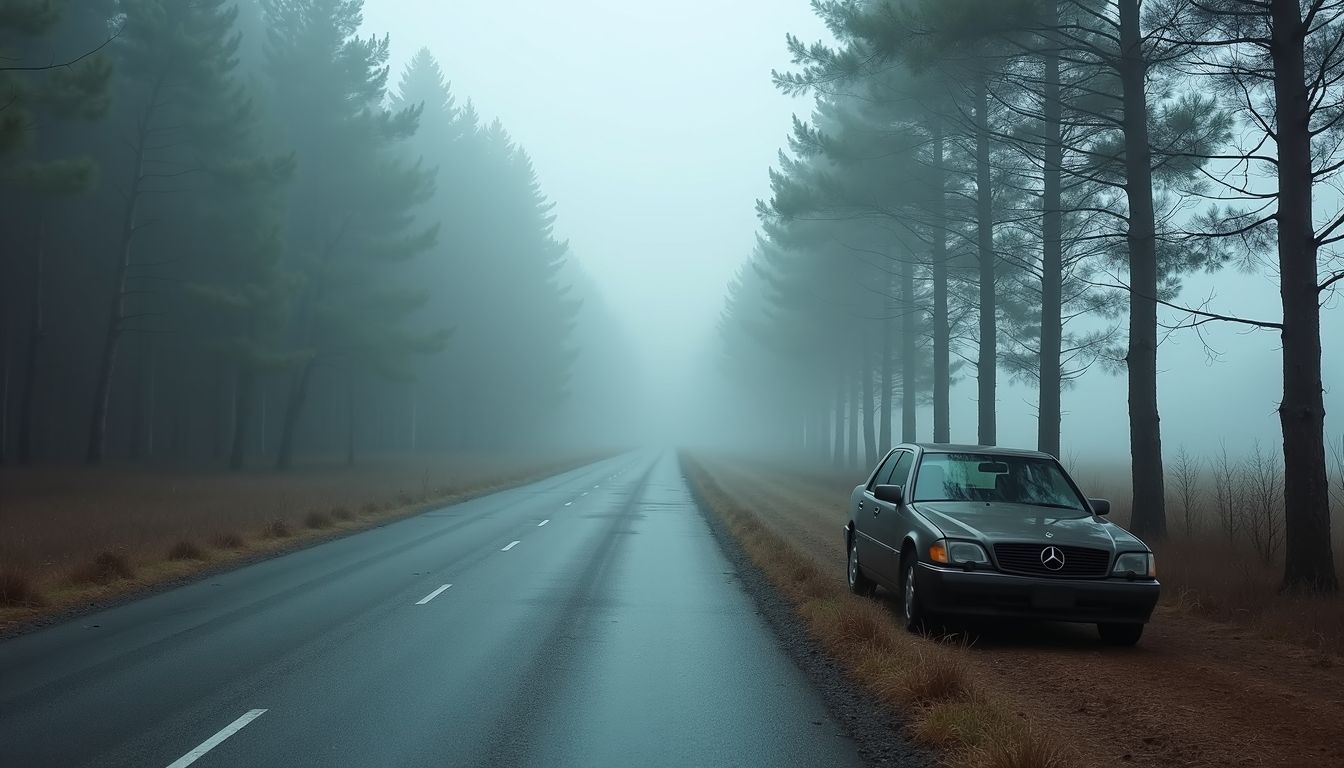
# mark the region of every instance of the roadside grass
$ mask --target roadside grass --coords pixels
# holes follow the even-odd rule
[[[839,662],[849,676],[898,717],[916,742],[938,749],[945,764],[970,768],[1061,768],[1078,764],[1076,756],[1052,736],[1037,729],[969,676],[964,647],[914,636],[900,626],[881,603],[849,594],[845,585],[832,575],[821,571],[813,560],[765,527],[751,510],[726,493],[692,457],[682,455],[682,465],[699,498],[709,507],[775,588],[792,603],[803,624],[827,654]]]
[[[1164,607],[1245,628],[1269,638],[1312,649],[1322,654],[1321,664],[1336,664],[1330,656],[1344,656],[1344,596],[1299,595],[1282,593],[1283,557],[1281,548],[1267,559],[1240,533],[1235,538],[1219,518],[1216,496],[1205,468],[1203,476],[1196,476],[1189,522],[1173,480],[1168,483],[1172,497],[1167,504],[1169,539],[1154,544]],[[1121,464],[1089,464],[1068,460],[1069,470],[1088,496],[1111,500],[1114,523],[1128,527],[1132,501],[1128,466]],[[856,472],[794,468],[783,464],[758,465],[762,471],[787,476],[796,481],[820,489],[840,507],[858,481]],[[1333,547],[1337,572],[1344,581],[1344,481],[1335,476],[1332,516]],[[1250,490],[1233,488],[1230,496],[1241,499],[1245,517]],[[1243,484],[1247,478],[1243,471],[1234,480]]]
[[[445,461],[434,466],[411,462],[351,472],[346,469],[298,472],[293,475],[270,473],[237,474],[135,470],[5,469],[0,477],[0,631],[16,628],[68,610],[118,598],[238,562],[287,552],[313,543],[549,476],[603,458],[596,455],[561,460],[538,458]],[[415,491],[399,487],[414,482]]]

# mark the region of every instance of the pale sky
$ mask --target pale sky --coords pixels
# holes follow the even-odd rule
[[[437,55],[459,99],[472,98],[485,120],[498,117],[533,157],[543,189],[557,205],[557,234],[570,240],[573,256],[590,272],[643,355],[641,381],[654,382],[653,407],[674,410],[675,394],[693,389],[722,305],[726,283],[750,253],[757,224],[752,205],[769,192],[767,173],[787,135],[791,114],[808,115],[811,100],[782,97],[770,83],[771,68],[787,69],[786,31],[812,41],[826,34],[805,0],[687,0],[673,4],[602,0],[493,2],[489,0],[367,0],[366,30],[392,34],[395,79],[406,58],[425,45]],[[1224,355],[1211,361],[1198,338],[1188,333],[1166,341],[1160,352],[1162,418],[1169,456],[1181,443],[1206,456],[1224,439],[1241,446],[1255,439],[1277,446],[1280,374],[1277,335],[1209,325],[1206,336]],[[1064,450],[1121,457],[1128,455],[1124,378],[1097,372],[1065,395]],[[1187,295],[1194,303],[1216,290],[1215,307],[1276,320],[1277,287],[1267,279],[1228,272],[1213,278],[1191,278]],[[1337,299],[1325,314],[1328,429],[1338,436],[1344,405],[1344,383],[1344,354],[1328,345],[1344,329],[1344,310]],[[1034,446],[1034,390],[1004,385],[999,398],[1001,443]],[[960,383],[953,393],[953,440],[975,440],[974,379]]]

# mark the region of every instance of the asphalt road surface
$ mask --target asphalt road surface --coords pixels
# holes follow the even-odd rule
[[[259,563],[0,643],[0,763],[9,768],[32,766],[355,766],[858,766],[857,752],[743,594],[686,489],[674,456],[645,453],[612,458],[536,483],[448,507]]]

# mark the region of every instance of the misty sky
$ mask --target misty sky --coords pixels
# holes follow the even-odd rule
[[[768,194],[767,173],[787,135],[791,113],[808,114],[811,101],[781,96],[770,84],[769,71],[788,67],[785,32],[819,40],[826,32],[804,0],[688,0],[673,5],[622,1],[367,0],[366,30],[393,36],[395,78],[406,58],[425,45],[439,58],[459,98],[471,97],[486,120],[497,116],[533,157],[544,191],[557,203],[558,235],[570,240],[573,256],[593,275],[639,351],[654,411],[676,413],[675,394],[697,390],[727,282],[750,253],[757,225],[753,201]],[[1208,454],[1222,438],[1237,444],[1256,438],[1276,443],[1279,364],[1276,334],[1207,326],[1205,337],[1224,355],[1211,361],[1199,339],[1189,334],[1163,342],[1160,388],[1165,443]],[[1064,450],[1121,457],[1128,452],[1124,378],[1096,373],[1064,395]],[[1192,303],[1216,293],[1212,307],[1276,320],[1277,288],[1268,278],[1229,273],[1187,281]],[[1328,348],[1344,321],[1338,298],[1322,316],[1326,334],[1327,430],[1336,435],[1344,409],[1344,378],[1344,353]],[[1004,444],[1034,445],[1034,391],[1017,385],[1000,391],[1000,439]],[[974,441],[974,380],[964,381],[953,393],[953,440]]]

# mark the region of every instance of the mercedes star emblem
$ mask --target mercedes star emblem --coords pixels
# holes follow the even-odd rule
[[[1042,565],[1049,570],[1056,571],[1061,570],[1065,563],[1064,553],[1057,546],[1048,546],[1041,551],[1040,558]]]

